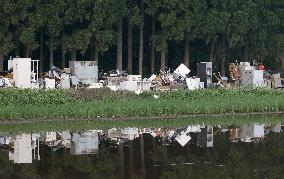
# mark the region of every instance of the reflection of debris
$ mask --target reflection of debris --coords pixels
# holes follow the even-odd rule
[[[74,155],[89,154],[94,154],[98,153],[99,146],[98,148],[99,140],[98,134],[97,132],[89,131],[90,132],[85,132],[81,134],[77,133],[72,133],[71,146],[70,153]]]
[[[206,126],[205,128],[201,128],[201,132],[197,133],[197,145],[203,147],[213,147],[213,126]]]
[[[188,126],[188,127],[184,129],[180,129],[175,132],[178,133],[174,135],[175,140],[182,146],[185,146],[191,139],[190,133],[193,132],[191,133],[196,133],[201,131],[200,126],[196,126],[198,125],[194,126]]]
[[[138,128],[124,128],[126,129],[121,129],[122,138],[130,140],[134,140],[132,139],[139,137],[139,135]]]
[[[17,135],[15,136],[14,145],[14,151],[11,152],[10,150],[9,155],[9,160],[13,160],[15,164],[16,163],[19,163],[17,164],[24,163],[32,163],[32,149],[31,142],[32,144],[31,138],[31,134],[20,134],[22,135]]]

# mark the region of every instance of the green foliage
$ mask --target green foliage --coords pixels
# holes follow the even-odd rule
[[[0,92],[0,104],[1,106],[10,105],[15,105],[15,106],[19,105],[24,106],[25,104],[27,108],[34,105],[42,106],[49,105],[56,105],[74,101],[74,100],[70,95],[68,92],[59,90],[34,90],[26,89],[22,90],[16,89],[1,89]]]

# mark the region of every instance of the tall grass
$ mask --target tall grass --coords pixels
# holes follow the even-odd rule
[[[234,89],[232,90],[210,90],[188,91],[178,91],[166,93],[155,93],[159,96],[158,100],[153,97],[153,93],[147,93],[140,95],[132,95],[128,96],[124,94],[120,96],[121,93],[115,93],[98,99],[94,98],[90,100],[82,99],[77,95],[75,98],[74,92],[62,91],[24,90],[0,90],[0,118],[5,119],[16,119],[20,118],[24,119],[33,118],[59,118],[63,117],[82,118],[90,118],[98,116],[102,117],[117,116],[115,117],[134,116],[160,116],[186,114],[202,114],[225,113],[261,112],[271,112],[284,111],[284,91],[277,90],[255,89]],[[85,93],[96,93],[96,91],[90,90]]]

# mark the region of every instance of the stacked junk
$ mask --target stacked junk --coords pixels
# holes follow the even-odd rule
[[[96,61],[69,61],[69,68],[60,69],[54,66],[50,68],[49,72],[40,74],[38,69],[39,65],[39,61],[28,58],[15,58],[8,61],[8,69],[7,73],[0,74],[0,87],[32,88],[41,89],[59,89],[98,88],[107,87],[114,91],[121,90],[131,91],[139,94],[145,91],[162,91],[160,92],[175,90],[194,90],[206,88],[224,88],[247,87],[283,88],[284,79],[280,77],[280,73],[273,74],[269,71],[265,71],[262,66],[253,66],[248,62],[233,63],[229,64],[229,77],[220,76],[220,73],[213,73],[213,67],[212,62],[201,62],[197,64],[197,76],[191,75],[191,70],[183,64],[181,64],[174,70],[162,71],[157,75],[154,74],[147,78],[142,79],[142,75],[128,75],[126,71],[113,70],[108,73],[99,73],[98,65]]]

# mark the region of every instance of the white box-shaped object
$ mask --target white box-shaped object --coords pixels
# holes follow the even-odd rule
[[[65,73],[63,73],[62,75],[61,73],[60,85],[61,89],[70,89],[70,75]]]
[[[241,79],[241,85],[244,86],[248,86],[259,87],[264,86],[263,70],[247,70],[243,72]]]
[[[45,88],[48,89],[55,89],[55,79],[44,78],[46,79],[44,79],[45,83]]]
[[[121,131],[122,137],[127,139],[132,140],[135,138],[139,137],[139,135],[138,128],[124,128],[126,129],[121,129]]]
[[[175,74],[179,76],[182,76],[183,78],[187,77],[185,76],[190,73],[190,69],[189,69],[183,64],[182,64],[174,71],[174,75]]]
[[[14,163],[19,163],[17,164],[24,163],[32,163],[32,157],[31,134],[22,134],[20,135],[16,135],[16,138],[14,142],[14,152],[9,152],[9,159],[14,161]]]
[[[182,133],[182,134],[177,136],[175,139],[181,146],[185,146],[191,139],[190,134],[189,136],[187,132],[186,132]]]
[[[96,61],[70,61],[69,63],[70,71],[72,75],[73,76],[77,76],[82,83],[88,85],[92,83],[96,83],[98,80],[98,65]]]
[[[141,75],[128,75],[127,77],[128,81],[142,81],[142,79]]]
[[[15,87],[22,88],[30,88],[31,86],[31,58],[14,58],[13,61],[13,78],[15,82]]]
[[[91,83],[89,87],[88,85],[88,88],[93,89],[102,88],[103,86],[103,84],[101,83],[92,83],[92,85]]]
[[[188,87],[189,90],[193,90],[201,88],[200,87],[200,78],[186,78],[186,83]],[[204,87],[204,82],[203,85]]]
[[[73,133],[71,141],[71,145],[70,154],[76,155],[89,154],[94,154],[98,153],[99,145],[99,139],[98,132],[93,132],[89,131],[91,132],[84,132],[83,134]]]
[[[149,81],[124,81],[120,83],[120,88],[118,89],[122,90],[133,91],[133,92],[138,90],[145,91],[149,91],[151,86],[151,82]]]

